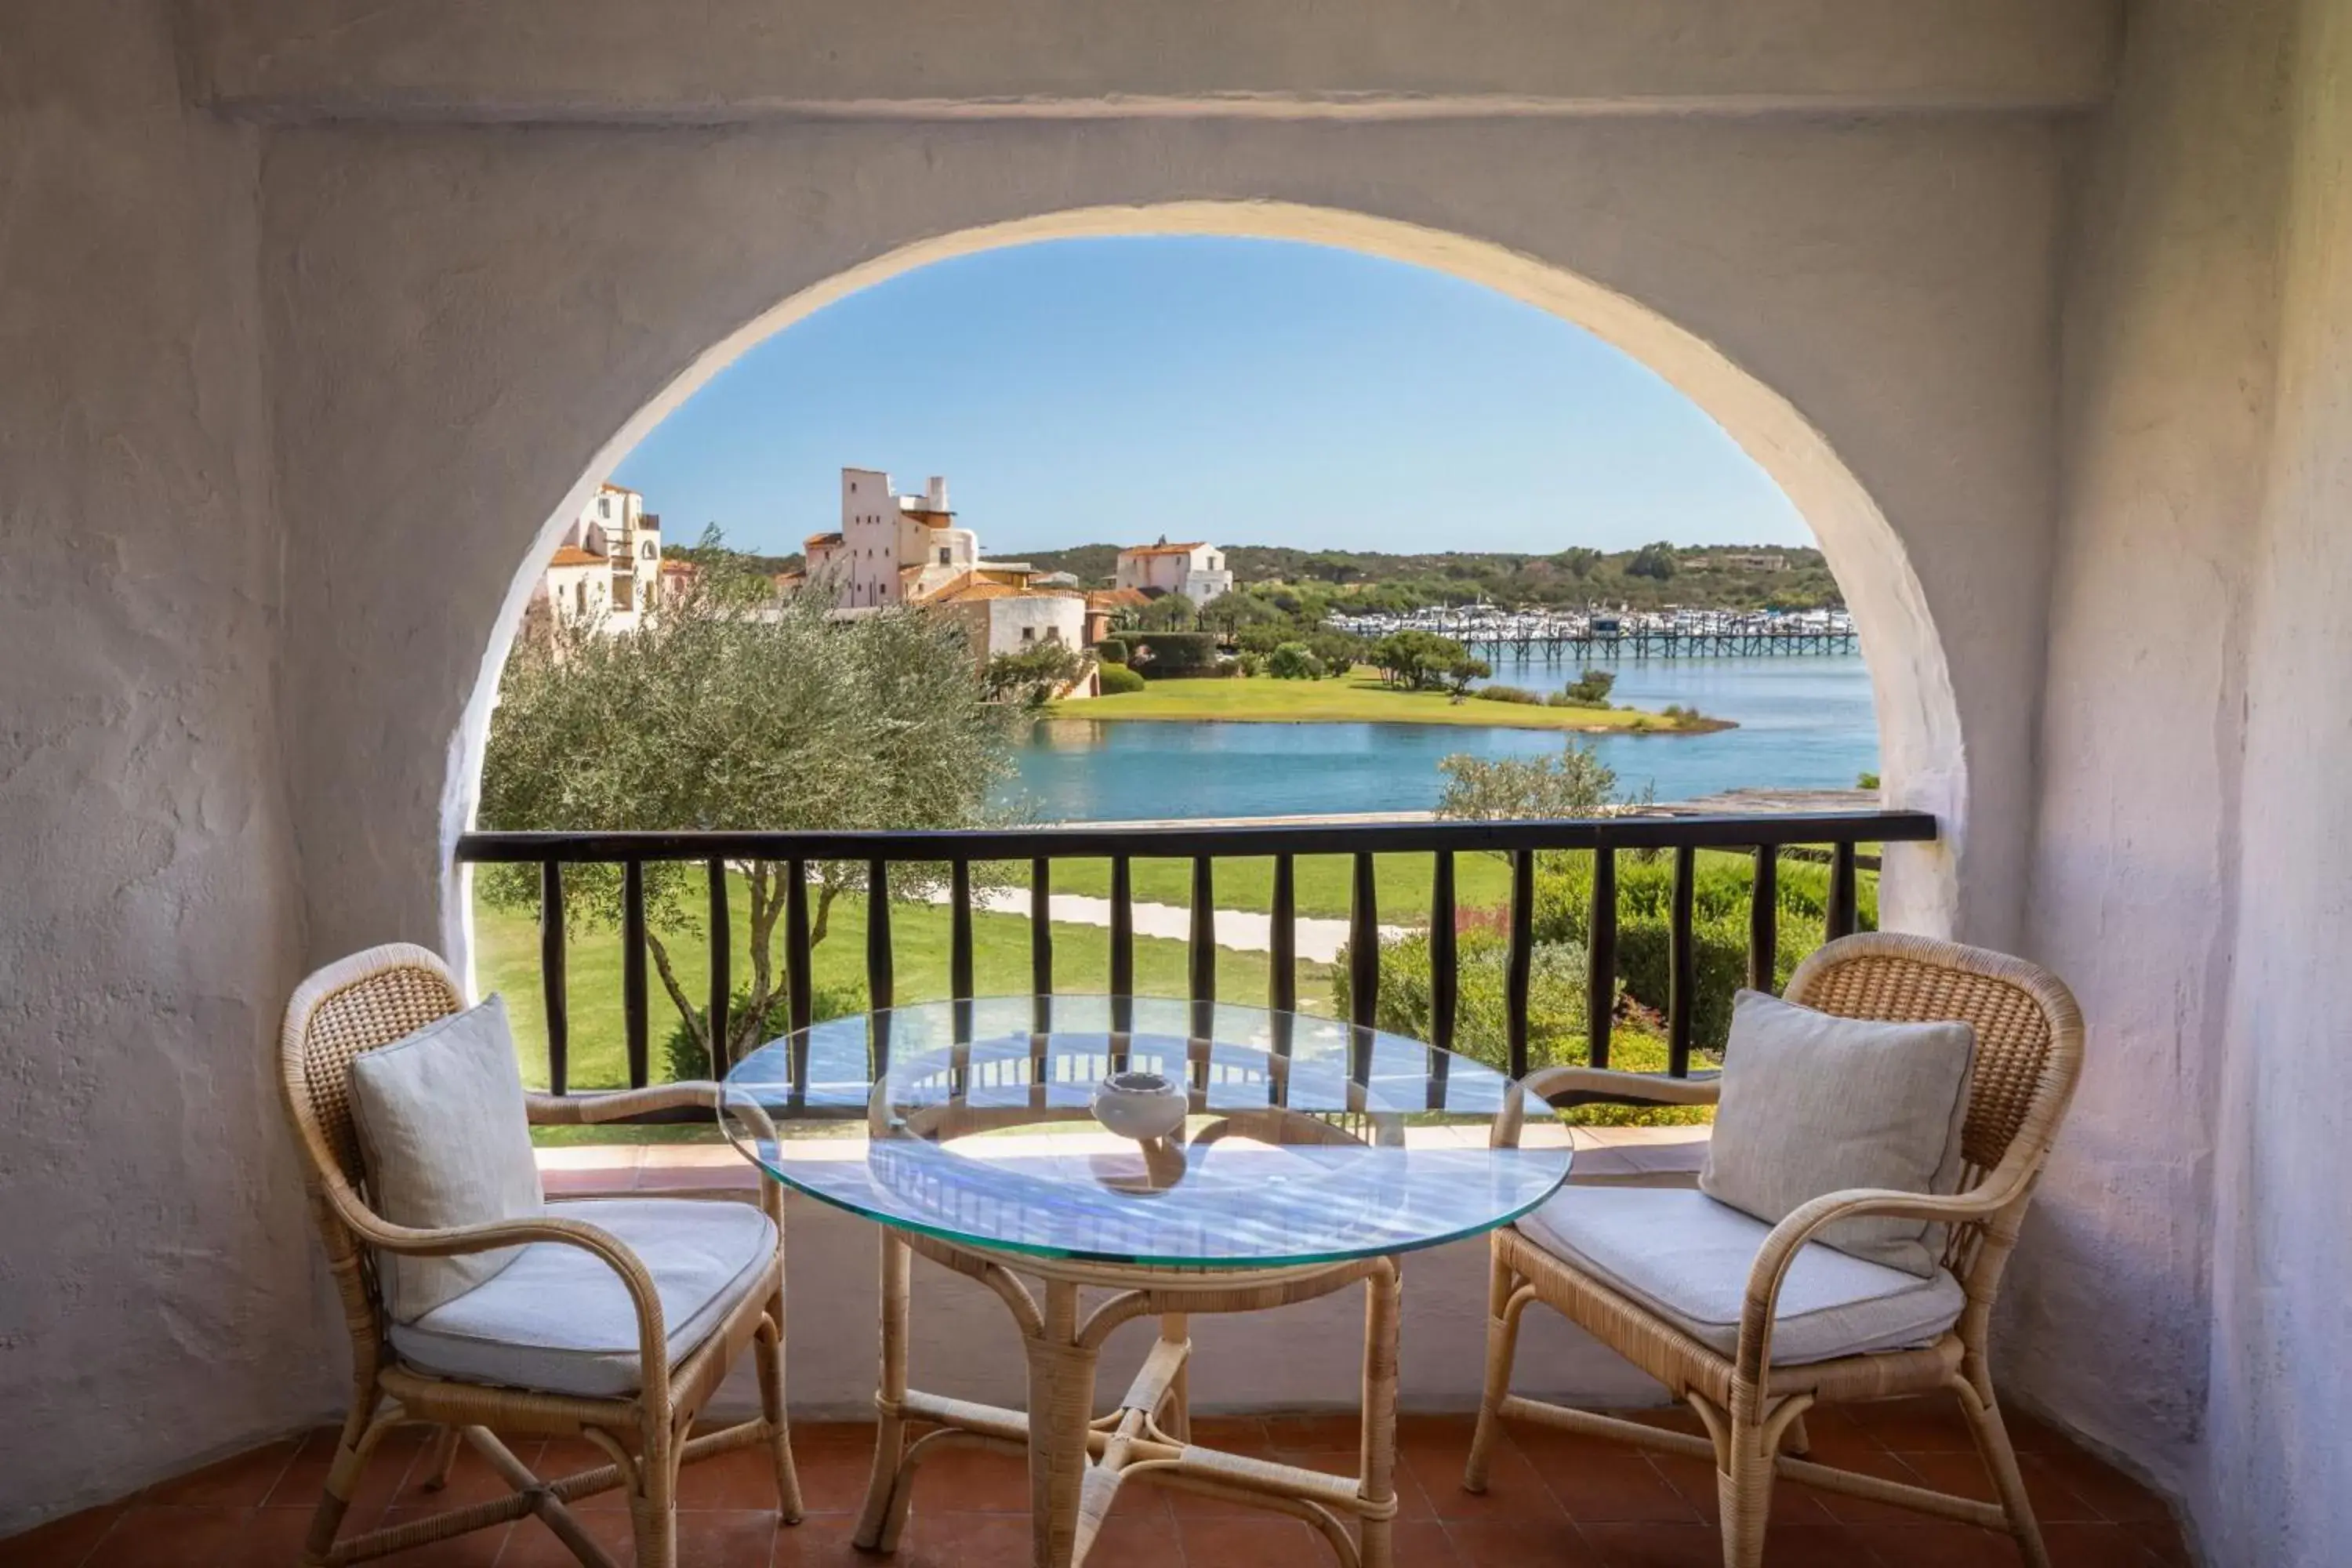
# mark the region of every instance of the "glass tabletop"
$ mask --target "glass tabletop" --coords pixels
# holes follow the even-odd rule
[[[1402,1037],[1309,1016],[1170,999],[1056,995],[923,1004],[821,1023],[752,1051],[727,1077],[720,1121],[739,1151],[786,1184],[887,1225],[982,1247],[1056,1258],[1192,1268],[1273,1268],[1398,1253],[1478,1234],[1511,1221],[1547,1198],[1568,1175],[1568,1147],[1490,1148],[1497,1118],[1549,1112],[1492,1067]],[[803,1122],[863,1114],[866,1139],[793,1137]]]

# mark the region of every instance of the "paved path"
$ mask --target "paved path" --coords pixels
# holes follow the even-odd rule
[[[1221,909],[1216,911],[1215,930],[1218,946],[1239,951],[1271,952],[1272,921],[1269,914]],[[1301,917],[1295,921],[1295,950],[1298,957],[1327,963],[1335,962],[1349,935],[1348,921]],[[1137,935],[1181,941],[1190,939],[1192,915],[1185,907],[1138,901],[1131,905],[1133,930]],[[1049,897],[1049,916],[1054,921],[1108,928],[1112,906],[1108,899],[1071,894],[1054,894]],[[993,912],[1026,916],[1030,908],[1030,892],[1023,888],[1003,888],[974,893],[975,907]],[[1411,928],[1385,924],[1379,928],[1384,938],[1406,934]],[[933,904],[949,901],[944,889],[930,895]]]

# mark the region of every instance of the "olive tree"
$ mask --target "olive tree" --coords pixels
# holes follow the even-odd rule
[[[982,821],[991,787],[1011,772],[1011,741],[1003,712],[987,704],[963,628],[919,608],[891,607],[855,619],[834,619],[828,595],[774,595],[771,581],[724,552],[714,531],[703,540],[703,571],[628,631],[555,619],[520,638],[503,673],[486,751],[478,819],[487,829],[804,831],[960,827]],[[643,865],[648,954],[684,1024],[708,1053],[709,1022],[679,981],[671,949],[703,933],[704,873],[697,865],[653,860]],[[751,991],[727,1041],[733,1053],[749,1047],[784,983],[775,946],[790,889],[784,867],[755,859],[734,868],[748,890]],[[616,929],[622,917],[620,868],[579,864],[565,871],[566,913],[592,927]],[[809,867],[814,894],[811,944],[824,941],[835,900],[865,884],[862,866],[820,861]],[[482,868],[484,896],[507,908],[535,908],[539,894],[535,867]],[[891,879],[893,895],[919,898],[941,876],[939,868],[909,866]]]

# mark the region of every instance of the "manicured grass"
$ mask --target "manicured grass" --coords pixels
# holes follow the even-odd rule
[[[1590,710],[1455,699],[1441,692],[1402,691],[1383,686],[1376,674],[1361,666],[1346,677],[1323,680],[1279,680],[1270,678],[1185,678],[1152,681],[1145,691],[1054,704],[1048,710],[1052,717],[1111,721],[1213,721],[1252,722],[1393,722],[1497,727],[1591,732],[1653,730],[1661,732],[1700,731],[1728,727],[1727,721],[1705,718],[1695,724],[1631,709]]]
[[[619,938],[613,931],[567,931],[568,1080],[574,1089],[623,1087],[627,1081]],[[535,914],[495,908],[476,897],[477,974],[481,991],[503,994],[529,1084],[547,1084],[546,1031]],[[899,1003],[945,998],[949,988],[950,915],[944,907],[899,903],[891,908],[895,989]],[[1025,994],[1030,981],[1029,924],[1024,917],[981,912],[973,920],[974,986],[979,994]],[[814,978],[817,988],[864,988],[866,925],[863,900],[845,896],[833,905],[829,934],[814,952]],[[1055,989],[1069,994],[1108,989],[1108,933],[1104,928],[1055,922]],[[1136,988],[1140,994],[1181,996],[1188,994],[1185,943],[1139,936],[1135,941]],[[1220,948],[1217,960],[1217,993],[1230,1001],[1262,1002],[1269,994],[1268,958],[1263,953]],[[708,994],[709,962],[699,935],[688,934],[670,943],[681,984],[698,1007]],[[662,1044],[677,1022],[677,1010],[649,963],[651,1073],[663,1078]],[[1329,1012],[1329,969],[1303,960],[1298,970],[1298,994],[1303,1010]],[[740,986],[750,977],[748,898],[739,879],[733,896],[736,955],[730,965]]]

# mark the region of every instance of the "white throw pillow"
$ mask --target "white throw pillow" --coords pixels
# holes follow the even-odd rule
[[[1895,1023],[1845,1018],[1798,1006],[1758,992],[1738,992],[1726,1052],[1719,1107],[1699,1185],[1708,1196],[1771,1225],[1815,1197],[1854,1187],[1941,1194],[1956,1192],[1963,1165],[1961,1145],[1971,1078],[1974,1029],[1962,1022]],[[1833,1248],[1924,1278],[1936,1272],[1944,1227],[1899,1217],[1872,1216],[1832,1224],[1816,1237]]]
[[[443,1018],[394,1043],[357,1056],[352,1066],[352,1107],[373,1208],[387,1222],[415,1228],[440,1229],[537,1216],[543,1209],[543,1195],[530,1139],[524,1092],[502,998],[495,994],[470,1010]],[[519,1256],[520,1247],[433,1258],[378,1252],[378,1272],[387,1311],[395,1322],[408,1323],[493,1278]]]

